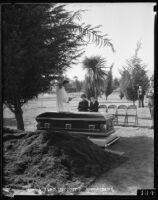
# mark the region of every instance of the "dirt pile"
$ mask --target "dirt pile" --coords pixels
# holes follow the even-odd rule
[[[102,172],[117,166],[125,160],[125,158],[106,152],[90,141],[83,136],[73,136],[64,132],[41,131],[31,132],[23,132],[14,130],[6,129],[5,127],[3,137],[4,147],[3,149],[4,155],[4,187],[18,188],[22,186],[28,186],[28,185],[32,188],[55,188],[58,193],[60,189],[62,194],[67,194],[72,193],[78,188],[83,188]]]

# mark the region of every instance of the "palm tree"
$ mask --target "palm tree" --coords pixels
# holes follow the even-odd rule
[[[87,75],[85,77],[85,92],[87,95],[89,99],[90,97],[91,96],[95,96],[96,99],[100,94],[104,86],[107,75],[107,73],[104,69],[108,67],[105,67],[106,60],[100,56],[95,56],[88,58],[86,57],[83,62],[83,69],[86,69],[87,71]]]

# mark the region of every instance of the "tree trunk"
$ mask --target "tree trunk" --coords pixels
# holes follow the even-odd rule
[[[23,116],[23,112],[21,108],[18,109],[14,111],[16,112],[14,112],[17,123],[17,129],[22,130],[24,130],[24,125]]]
[[[97,97],[97,89],[95,84],[94,86],[94,91],[95,95],[94,96],[96,100]]]
[[[106,94],[106,99],[107,101],[107,97],[108,97]]]

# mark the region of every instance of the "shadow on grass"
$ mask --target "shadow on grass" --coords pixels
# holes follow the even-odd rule
[[[140,137],[136,137],[128,138],[124,137],[120,138],[119,142],[110,147],[110,149],[114,150],[123,151],[128,158],[129,160],[121,165],[115,169],[113,169],[106,173],[100,176],[92,187],[94,188],[97,187],[99,188],[99,185],[110,185],[114,190],[114,191],[126,193],[135,191],[135,195],[137,189],[147,189],[154,188],[154,142],[153,138],[145,137],[146,136],[142,136]]]

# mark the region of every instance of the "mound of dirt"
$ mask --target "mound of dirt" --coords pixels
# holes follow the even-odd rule
[[[104,171],[112,168],[117,166],[121,163],[127,159],[121,156],[106,152],[83,136],[77,135],[73,136],[67,133],[63,132],[42,131],[30,132],[15,131],[8,129],[4,129],[3,139],[4,143],[4,149],[3,147],[4,157],[4,177],[4,187],[17,188],[24,186],[30,186],[30,188],[38,188],[43,189],[50,188],[53,194],[57,191],[64,194],[74,193],[79,188],[84,188],[92,181],[100,174]]]

